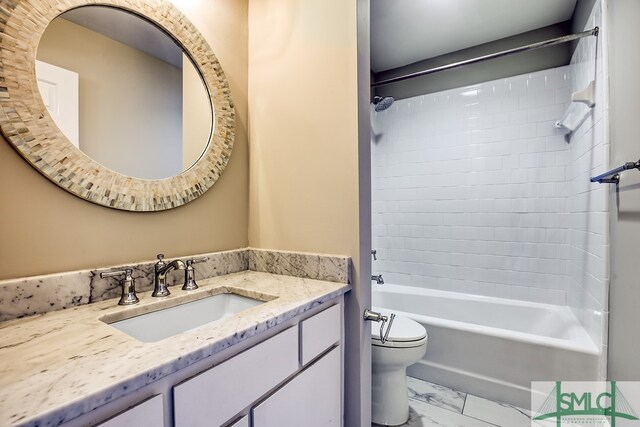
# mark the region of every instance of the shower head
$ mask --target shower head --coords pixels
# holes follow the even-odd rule
[[[384,97],[378,96],[374,96],[372,102],[374,104],[374,108],[376,112],[384,111],[388,108],[393,104],[395,100],[393,97],[389,96]]]

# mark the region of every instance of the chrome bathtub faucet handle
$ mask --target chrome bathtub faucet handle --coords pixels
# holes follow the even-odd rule
[[[371,255],[373,256],[373,260],[377,260],[377,250],[373,249],[371,251]]]
[[[121,297],[117,305],[130,305],[138,303],[139,299],[136,294],[135,287],[135,280],[132,276],[132,269],[125,269],[125,270],[109,272],[103,272],[99,274],[101,278],[115,277],[124,275],[124,277],[121,281],[122,290]]]
[[[195,270],[192,264],[199,263],[203,262],[209,259],[206,257],[201,257],[199,258],[193,258],[186,261],[185,277],[184,282],[182,289],[188,291],[194,290],[198,288],[195,278]]]

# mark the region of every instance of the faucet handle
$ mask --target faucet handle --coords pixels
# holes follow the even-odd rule
[[[166,265],[166,263],[164,260],[165,255],[161,253],[156,255],[158,260],[155,264],[154,266],[156,271]]]
[[[108,272],[101,272],[99,277],[103,278],[114,277],[122,275],[129,276],[132,274],[132,269],[128,269],[124,270]]]
[[[117,305],[130,305],[138,303],[139,299],[136,294],[135,287],[135,280],[132,276],[132,269],[127,269],[123,270],[110,272],[103,272],[99,274],[101,278],[115,277],[124,275],[125,277],[121,280],[122,290],[121,297]]]
[[[190,291],[199,288],[195,280],[195,270],[192,264],[203,262],[209,259],[208,257],[202,257],[198,258],[193,258],[186,261],[185,278],[182,290]]]
[[[193,258],[186,261],[187,266],[191,266],[192,264],[199,263],[203,262],[209,259],[208,257],[202,257],[198,258]]]

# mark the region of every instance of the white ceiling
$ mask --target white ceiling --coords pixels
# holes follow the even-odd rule
[[[571,18],[577,0],[371,0],[371,66],[374,73],[398,67],[441,55],[565,21]]]

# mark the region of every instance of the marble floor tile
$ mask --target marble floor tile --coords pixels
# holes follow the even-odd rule
[[[410,398],[409,402],[410,410],[410,414],[408,422],[402,426],[411,427],[425,427],[432,426],[455,427],[494,427],[493,425],[437,406],[432,405],[422,401]]]
[[[410,398],[428,403],[429,404],[453,411],[453,412],[462,413],[465,401],[466,394],[449,388],[428,382],[411,377],[407,377],[407,383]]]
[[[531,427],[530,411],[506,404],[493,401],[473,395],[468,393],[464,407],[463,414],[467,416],[488,422],[496,425],[508,427]]]
[[[548,423],[537,423],[531,424],[530,411],[465,393],[449,388],[407,376],[410,412],[409,420],[401,427],[427,427],[432,426],[455,427],[528,427],[532,426],[547,427],[553,427]]]

